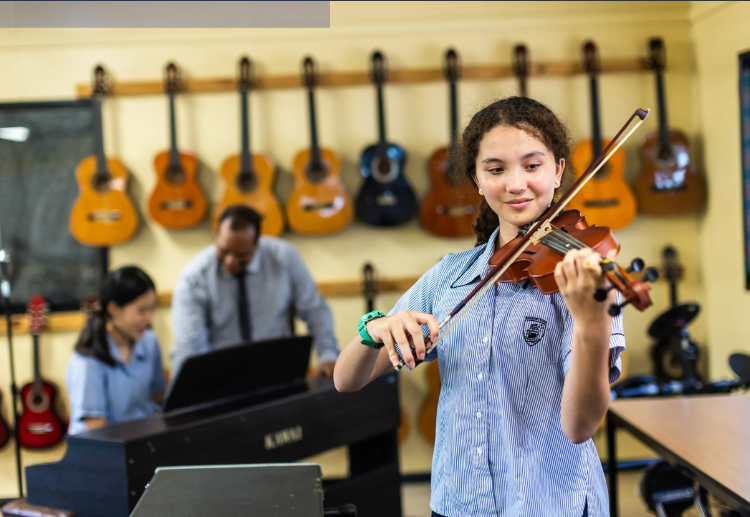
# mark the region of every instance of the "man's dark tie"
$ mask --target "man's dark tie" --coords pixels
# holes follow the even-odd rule
[[[250,308],[245,279],[245,272],[243,269],[243,272],[236,276],[238,282],[239,300],[238,306],[240,326],[241,334],[243,342],[251,341],[252,335],[251,329]]]

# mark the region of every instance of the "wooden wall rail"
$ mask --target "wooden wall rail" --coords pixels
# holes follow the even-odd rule
[[[182,91],[186,93],[199,93],[237,91],[238,87],[236,78],[188,78],[183,79]],[[132,96],[165,94],[163,81],[134,81],[120,82],[112,81],[109,86],[109,96]],[[429,69],[393,69],[389,71],[388,83],[419,83],[445,81],[443,70],[439,68]],[[334,87],[368,85],[372,84],[368,71],[352,72],[320,73],[319,78],[319,87]],[[580,62],[568,61],[564,62],[530,63],[530,76],[567,76],[584,73]],[[483,66],[476,65],[462,67],[461,80],[485,80],[512,77],[514,73],[511,65]],[[601,64],[601,73],[632,72],[650,70],[647,58],[602,59]],[[284,76],[257,76],[253,85],[253,89],[285,89],[302,87],[301,75],[286,75]],[[91,94],[91,83],[79,83],[76,87],[77,98],[89,98]]]
[[[84,326],[84,315],[79,312],[65,312],[63,313],[54,313],[49,316],[47,327],[44,331],[61,332],[77,332]],[[335,281],[321,282],[317,284],[320,294],[327,298],[332,297],[355,296],[362,295],[362,285],[360,280],[349,280],[347,281]],[[389,292],[401,293],[406,291],[417,281],[419,277],[404,277],[400,278],[384,278],[378,280],[378,292],[382,293]],[[22,315],[13,315],[12,322],[14,333],[28,333],[28,322],[26,317]],[[171,303],[172,293],[168,292],[158,293],[159,307],[169,307]],[[4,317],[0,322],[0,330],[1,336],[5,336],[6,328]]]

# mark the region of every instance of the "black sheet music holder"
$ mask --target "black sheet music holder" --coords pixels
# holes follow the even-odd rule
[[[169,388],[162,407],[165,412],[244,395],[268,391],[303,382],[307,374],[312,343],[311,336],[301,336],[247,343],[219,349],[188,357],[182,364]]]

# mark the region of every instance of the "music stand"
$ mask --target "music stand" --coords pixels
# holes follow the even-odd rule
[[[162,407],[165,412],[205,403],[281,387],[303,382],[307,374],[312,343],[312,336],[300,336],[253,342],[218,349],[188,357],[182,364],[167,392]]]

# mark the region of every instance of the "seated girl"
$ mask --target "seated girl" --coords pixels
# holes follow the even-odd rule
[[[98,308],[89,318],[76,346],[67,368],[66,381],[71,409],[71,415],[68,433],[72,435],[116,423],[146,417],[154,412],[153,402],[160,401],[166,385],[158,339],[150,329],[157,302],[154,283],[145,272],[134,266],[126,266],[109,273],[100,291]]]

